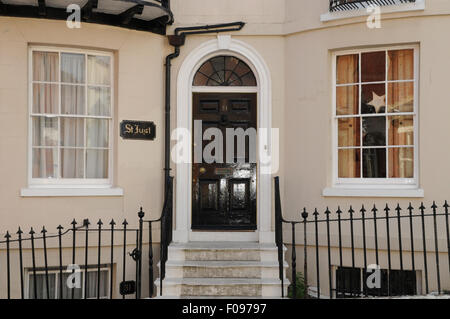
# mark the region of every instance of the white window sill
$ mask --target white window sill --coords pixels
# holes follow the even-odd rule
[[[389,189],[379,189],[357,188],[345,188],[334,187],[330,188],[325,188],[322,193],[322,197],[390,197],[413,198],[424,198],[424,190],[419,188],[415,189],[400,188],[396,189],[395,188]]]
[[[381,14],[388,13],[393,13],[413,11],[419,11],[425,9],[425,0],[416,0],[416,2],[412,3],[398,4],[386,6],[381,6],[380,9]],[[364,16],[368,16],[373,13],[369,13],[366,9],[359,9],[355,10],[341,11],[333,12],[329,12],[325,13],[320,16],[320,21],[323,22],[349,18]]]
[[[112,187],[102,188],[89,187],[81,188],[67,188],[33,187],[28,188],[22,188],[20,192],[20,197],[98,197],[123,196],[123,188],[110,188]]]

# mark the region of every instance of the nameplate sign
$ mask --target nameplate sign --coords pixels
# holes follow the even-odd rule
[[[125,120],[120,123],[120,136],[124,139],[152,140],[154,140],[156,135],[156,128],[154,122],[144,121],[139,121]]]

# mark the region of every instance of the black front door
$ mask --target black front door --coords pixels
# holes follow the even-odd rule
[[[256,129],[257,110],[256,105],[256,93],[194,93],[193,98],[193,121],[202,120],[201,130],[202,134],[209,128],[218,128],[222,133],[223,141],[222,145],[223,163],[217,162],[211,163],[202,156],[198,164],[193,161],[192,170],[192,230],[256,230],[256,162],[250,154],[250,137],[245,137],[245,152],[239,154],[236,149],[238,144],[237,138],[235,136],[233,163],[227,162],[226,144],[227,146],[226,128],[241,128],[245,131],[250,128]],[[211,140],[202,140],[201,151],[217,138],[213,136]],[[193,155],[195,151],[195,141],[193,141]],[[211,153],[216,156],[217,148]],[[245,158],[237,159],[244,154]]]

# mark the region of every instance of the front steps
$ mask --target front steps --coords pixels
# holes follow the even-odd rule
[[[187,244],[173,243],[169,246],[168,260],[166,264],[166,276],[163,282],[163,297],[169,298],[196,297],[223,297],[238,298],[281,297],[281,282],[279,278],[279,270],[277,250],[275,244],[266,244],[239,242],[192,242]],[[284,285],[285,295],[289,284],[288,280],[284,278]],[[159,278],[156,282],[158,297],[159,295]],[[284,270],[288,265],[284,262]]]

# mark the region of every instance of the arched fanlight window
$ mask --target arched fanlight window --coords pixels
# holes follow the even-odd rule
[[[232,56],[216,56],[207,61],[200,67],[195,76],[193,82],[193,86],[256,86],[256,79],[250,67],[244,61]]]

